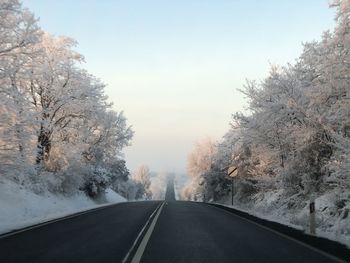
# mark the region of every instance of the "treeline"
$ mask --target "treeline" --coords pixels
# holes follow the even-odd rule
[[[104,92],[105,84],[82,68],[83,56],[74,50],[76,43],[73,39],[66,37],[55,37],[40,29],[33,14],[24,8],[18,0],[0,0],[0,176],[27,186],[36,191],[46,190],[63,193],[73,193],[81,189],[93,198],[110,186],[125,196],[136,183],[128,181],[129,172],[123,159],[122,149],[129,144],[134,133],[128,125],[123,113],[112,110],[112,106]]]
[[[184,198],[193,200],[214,201],[227,200],[231,193],[230,181],[227,177],[228,167],[238,168],[235,172],[235,202],[240,203],[253,203],[265,198],[268,204],[268,197],[264,193],[279,191],[280,204],[295,200],[288,205],[305,207],[306,203],[299,200],[307,200],[311,194],[318,196],[332,192],[336,198],[333,204],[339,209],[336,213],[347,215],[342,209],[349,205],[350,179],[350,0],[337,0],[330,5],[337,9],[336,24],[334,31],[323,32],[322,40],[304,44],[304,50],[294,64],[281,67],[272,67],[270,74],[260,83],[249,80],[242,91],[246,95],[248,102],[247,113],[235,113],[232,117],[231,128],[220,142],[204,141],[198,144],[188,158],[188,172],[192,181],[183,191]]]

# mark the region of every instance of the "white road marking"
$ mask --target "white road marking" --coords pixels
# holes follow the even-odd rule
[[[163,203],[153,220],[144,237],[141,242],[134,256],[131,261],[131,263],[139,263],[143,254],[147,244],[151,236],[157,221],[164,205],[164,203]]]
[[[163,207],[164,203],[163,201],[152,213],[143,227],[139,233],[133,244],[124,258],[122,262],[123,263],[129,262],[129,258],[132,252],[135,248],[139,240],[149,224],[152,218],[153,218],[153,220],[150,225],[136,252],[131,262],[140,262],[138,261],[134,261],[135,258],[137,254],[141,252],[140,248],[144,241],[148,233],[149,235],[149,236],[143,249],[140,257],[140,259],[142,255],[145,247],[146,247],[148,240],[151,234],[152,233],[156,222]],[[149,230],[152,229],[151,231]],[[154,219],[153,217],[154,215]]]
[[[324,256],[329,258],[339,263],[347,263],[347,262],[343,260],[317,248],[307,244],[294,238],[270,228],[255,222],[251,220],[230,212],[222,208],[220,208],[214,205],[213,207],[221,211],[224,211],[229,214],[244,220],[255,225],[260,227],[273,233],[283,237],[300,245],[308,248],[313,251],[323,255]]]

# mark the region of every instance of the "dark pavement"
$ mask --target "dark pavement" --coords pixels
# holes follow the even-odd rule
[[[99,262],[103,263],[112,262],[114,263],[122,261],[139,233],[151,214],[161,202],[150,201],[145,202],[137,202],[123,203],[57,222],[4,238],[0,238],[0,263],[23,262],[47,263],[58,262]]]
[[[166,189],[165,198],[166,201],[175,201],[175,197],[174,184],[174,177],[169,177],[168,180]]]
[[[164,263],[169,262],[196,262],[200,263],[211,262],[221,263],[230,262],[241,262],[250,263],[264,262],[269,263],[278,262],[289,263],[293,262],[298,263],[306,262],[311,263],[316,263],[336,262],[327,257],[291,240],[263,228],[216,207],[200,203],[176,201],[178,202],[168,202],[164,207],[143,255],[141,262],[160,262]]]
[[[169,180],[167,188],[166,200],[157,220],[141,258],[141,262],[159,263],[176,262],[196,262],[200,263],[211,262],[219,263],[232,262],[259,263],[257,262],[312,263],[341,262],[290,239],[241,218],[222,209],[202,203],[175,201],[173,180]],[[103,262],[121,262],[132,246],[144,225],[161,202],[150,201],[148,202],[133,202],[119,204],[43,226],[0,239],[0,262],[6,263],[15,262]],[[130,255],[128,262],[133,258],[133,254]],[[141,239],[146,235],[141,234]]]

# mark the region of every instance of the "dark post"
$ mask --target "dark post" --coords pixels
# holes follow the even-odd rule
[[[316,233],[316,226],[315,203],[315,196],[311,194],[309,206],[310,220],[310,234],[315,235]]]
[[[235,168],[231,170],[229,166],[228,169],[228,176],[231,177],[231,205],[233,206],[234,190],[234,175],[233,173],[239,168],[235,167]]]
[[[231,177],[231,205],[233,206],[234,191],[234,179],[235,178]]]

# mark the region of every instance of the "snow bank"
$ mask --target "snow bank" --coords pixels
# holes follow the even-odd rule
[[[267,220],[280,223],[309,233],[309,201],[299,195],[296,195],[287,197],[281,189],[275,191],[259,192],[250,201],[243,203],[235,200],[233,208]],[[338,191],[334,191],[318,196],[315,201],[316,209],[316,235],[322,237],[346,244],[350,249],[350,204],[343,201],[349,197],[349,193]],[[230,198],[227,198],[218,203],[231,207],[230,202]]]
[[[13,230],[65,216],[86,210],[107,205],[113,203],[125,202],[126,200],[111,189],[107,189],[106,194],[106,199],[108,203],[102,204],[98,204],[86,196],[82,193],[71,196],[56,195],[48,192],[40,195],[36,194],[13,182],[6,180],[0,180],[0,233],[4,233]]]
[[[115,203],[126,202],[127,200],[123,197],[118,194],[114,191],[112,189],[108,188],[106,191],[106,199],[108,203]]]

